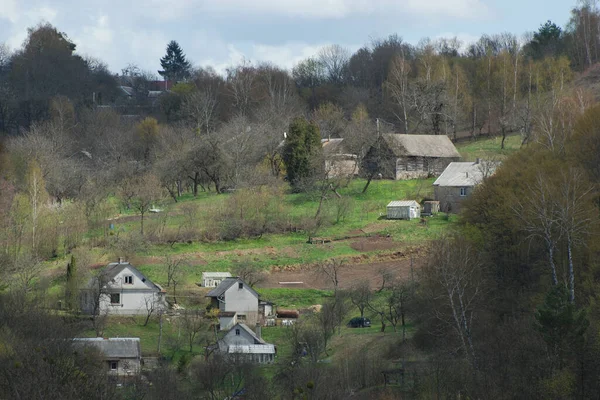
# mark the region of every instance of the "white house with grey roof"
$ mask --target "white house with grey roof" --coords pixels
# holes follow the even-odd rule
[[[133,376],[139,374],[141,367],[141,347],[139,338],[73,338],[73,344],[75,348],[91,348],[99,351],[110,375],[122,377]]]
[[[419,203],[414,200],[405,200],[401,201],[392,201],[387,205],[386,209],[387,219],[404,219],[408,220],[418,218],[420,218],[420,207]]]
[[[451,212],[456,213],[460,212],[462,202],[471,195],[475,187],[479,184],[486,178],[494,174],[496,170],[499,166],[501,162],[487,161],[478,159],[474,162],[451,162],[444,171],[433,184],[435,200],[440,201],[440,210],[444,212]]]
[[[276,351],[274,345],[267,343],[262,339],[260,331],[260,325],[256,325],[256,333],[244,323],[236,323],[222,339],[218,341],[218,347],[220,352],[227,356],[235,357],[239,360],[258,363],[269,363],[273,362]]]
[[[165,291],[161,286],[153,282],[145,276],[128,262],[121,261],[110,263],[96,276],[89,280],[86,286],[80,289],[80,305],[82,312],[92,314],[133,315],[147,313],[150,307],[155,311],[166,308]]]
[[[211,307],[220,309],[220,330],[228,329],[235,324],[239,322],[252,326],[258,323],[262,323],[265,316],[258,311],[266,308],[259,308],[260,296],[255,290],[238,277],[230,277],[225,279],[205,296],[211,298]]]

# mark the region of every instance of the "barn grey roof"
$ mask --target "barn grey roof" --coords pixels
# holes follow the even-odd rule
[[[420,207],[418,202],[414,200],[404,200],[402,201],[392,201],[386,206],[389,207],[412,207],[410,206]]]
[[[74,345],[79,346],[88,346],[96,348],[107,358],[141,358],[140,338],[74,338],[73,340]]]
[[[259,298],[259,294],[251,287],[244,282],[238,277],[228,277],[223,280],[218,286],[207,293],[206,297],[219,297],[224,293],[232,286],[237,283],[243,283],[246,288],[258,298]]]
[[[406,156],[430,157],[445,158],[460,158],[460,155],[451,141],[446,135],[419,135],[397,134],[391,133],[389,134],[383,134],[381,137],[388,145],[393,154],[397,157]]]
[[[435,186],[464,187],[471,187],[476,185],[484,179],[484,175],[489,176],[493,174],[500,164],[500,162],[486,161],[478,161],[474,162],[451,162],[433,184]]]

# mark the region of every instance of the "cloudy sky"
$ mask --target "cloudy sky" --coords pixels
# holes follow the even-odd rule
[[[130,63],[135,63],[143,69],[155,72],[160,67],[159,61],[169,40],[177,40],[195,66],[211,65],[220,71],[244,58],[253,62],[268,61],[290,69],[298,61],[316,53],[321,46],[334,43],[342,45],[354,51],[374,38],[382,38],[394,32],[415,45],[423,37],[455,36],[466,42],[473,41],[483,33],[498,33],[506,31],[518,34],[538,29],[539,25],[549,19],[562,26],[568,21],[570,9],[575,5],[575,0],[160,0],[0,0],[0,43],[5,42],[13,50],[20,48],[29,28],[42,21],[50,22],[74,41],[80,54],[87,54],[102,59],[114,73]]]

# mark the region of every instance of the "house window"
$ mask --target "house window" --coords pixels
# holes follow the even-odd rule
[[[240,321],[245,322],[246,320],[246,315],[242,314],[238,314],[237,316],[237,320]]]
[[[125,276],[125,284],[133,284],[133,276],[131,275],[127,276]]]
[[[243,289],[243,283],[241,282],[239,282],[238,287],[239,289]]]
[[[120,294],[118,293],[113,293],[111,294],[110,295],[110,300],[111,304],[120,304]]]
[[[118,361],[111,361],[109,362],[110,364],[110,370],[113,371],[117,371],[118,367]]]
[[[236,329],[235,332],[236,336],[239,336],[240,334],[240,329]]]
[[[463,197],[467,195],[467,188],[465,187],[461,187],[460,190],[460,196]]]

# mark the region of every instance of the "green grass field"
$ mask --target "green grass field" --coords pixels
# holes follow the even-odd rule
[[[501,150],[501,144],[502,138],[498,136],[490,138],[479,138],[472,141],[460,143],[456,145],[457,149],[462,156],[463,160],[468,161],[474,161],[478,158],[485,159],[491,159],[502,160],[517,151],[521,148],[522,139],[520,135],[515,134],[506,137],[505,144],[505,148]]]

